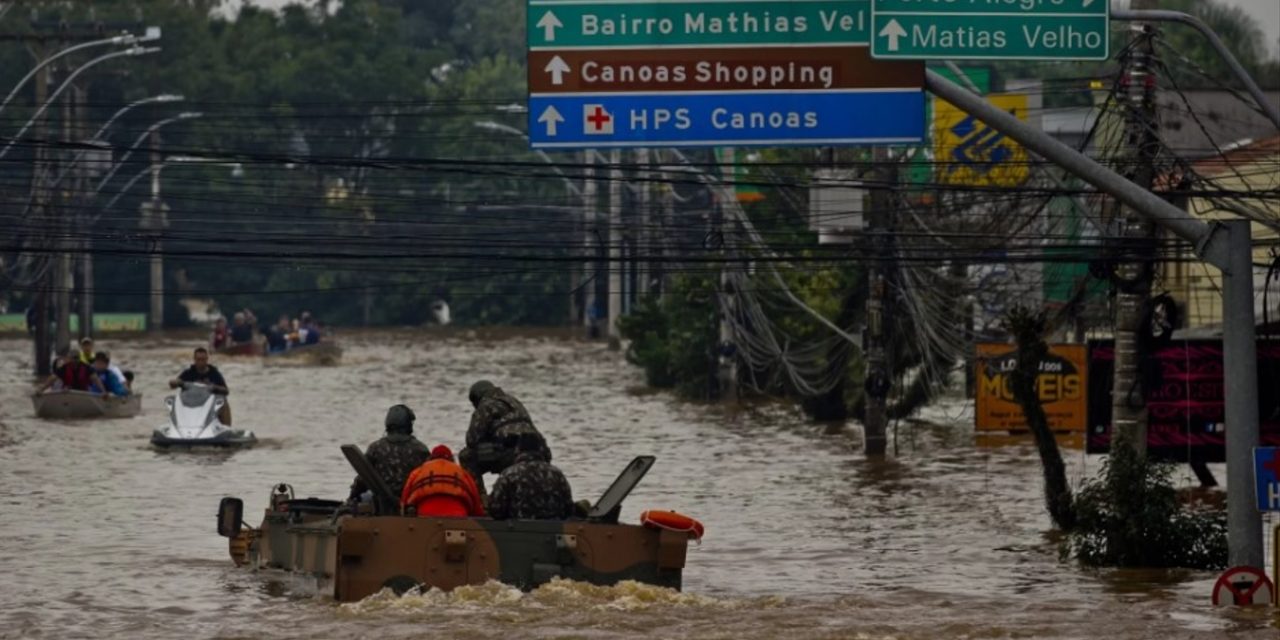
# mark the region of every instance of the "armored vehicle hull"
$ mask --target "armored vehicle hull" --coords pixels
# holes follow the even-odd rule
[[[336,601],[357,601],[388,587],[401,593],[415,587],[448,589],[495,580],[529,590],[558,577],[602,585],[631,580],[680,590],[690,532],[684,530],[616,523],[622,502],[654,463],[653,456],[637,456],[582,518],[560,521],[398,516],[398,505],[357,447],[345,444],[341,450],[363,481],[372,489],[375,499],[355,507],[336,501],[312,498],[294,499],[292,488],[285,484],[276,485],[261,525],[255,529],[244,525],[242,500],[224,497],[218,511],[218,532],[229,539],[230,553],[236,564],[256,569],[276,569],[312,576],[331,588]]]
[[[338,516],[292,509],[285,511],[268,511],[261,526],[230,539],[231,554],[237,563],[256,569],[276,569],[308,575],[331,587],[337,601],[357,601],[388,587],[399,592],[418,586],[445,590],[494,580],[529,590],[558,577],[607,586],[627,579],[679,590],[688,542],[687,534],[632,525],[572,521],[497,521],[486,518],[422,518],[403,516]],[[313,505],[321,501],[292,501]]]

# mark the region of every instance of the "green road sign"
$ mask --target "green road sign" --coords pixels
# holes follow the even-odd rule
[[[1109,56],[1109,0],[872,0],[872,54],[874,58],[898,59],[1072,60],[1106,60]]]
[[[871,16],[869,0],[736,0],[730,1],[612,0],[530,0],[527,7],[527,33],[529,49],[602,49],[625,48],[642,49],[684,47],[831,45],[866,46],[870,39]]]

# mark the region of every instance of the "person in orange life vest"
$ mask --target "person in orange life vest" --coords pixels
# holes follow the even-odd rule
[[[438,445],[432,449],[429,460],[414,470],[406,481],[402,492],[401,503],[406,512],[412,507],[418,517],[471,517],[484,515],[484,509],[478,488],[470,474],[455,462],[452,451],[446,445]]]

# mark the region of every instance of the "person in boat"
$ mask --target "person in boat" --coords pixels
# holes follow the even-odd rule
[[[242,344],[252,342],[253,338],[253,328],[257,321],[251,310],[247,308],[243,310],[235,313],[233,317],[233,323],[230,329],[230,338],[233,344]]]
[[[63,354],[55,359],[52,374],[37,388],[36,393],[42,393],[52,388],[53,391],[84,391],[96,393],[102,393],[103,383],[91,367],[82,363],[77,355],[67,355]]]
[[[268,353],[277,353],[286,351],[289,347],[288,335],[290,331],[290,323],[287,315],[281,315],[275,325],[267,329],[265,333],[266,337],[266,349]]]
[[[229,329],[225,318],[219,317],[216,321],[210,337],[210,347],[216,350],[230,345],[230,340]]]
[[[485,472],[500,474],[515,461],[516,451],[506,443],[513,443],[515,435],[530,434],[542,443],[542,449],[547,461],[551,461],[551,453],[524,406],[515,398],[487,380],[481,380],[472,385],[469,392],[469,398],[474,408],[470,424],[466,434],[466,445],[458,456],[459,464],[472,475],[483,496],[485,489],[483,476]]]
[[[488,512],[496,520],[509,519],[542,519],[557,520],[568,519],[574,515],[575,509],[570,486],[564,474],[547,459],[545,443],[536,433],[524,433],[514,437],[517,454],[514,463],[505,470],[494,484],[493,491],[488,500]]]
[[[114,396],[125,397],[130,394],[130,385],[123,372],[110,362],[109,353],[100,350],[95,355],[93,368],[106,392]]]
[[[87,336],[79,340],[80,349],[77,355],[80,362],[86,366],[92,367],[95,356],[93,339]]]
[[[215,366],[209,364],[209,350],[203,347],[197,347],[193,353],[193,364],[169,382],[169,388],[180,388],[189,383],[209,385],[211,393],[224,396],[224,401],[218,413],[219,420],[226,426],[232,426],[232,417],[229,402],[225,400],[225,396],[229,395],[229,389],[222,375]]]
[[[319,326],[312,316],[309,311],[305,311],[301,314],[299,330],[299,339],[301,344],[308,345],[318,344],[321,339],[321,334]]]
[[[402,404],[396,404],[388,410],[384,422],[386,432],[384,436],[370,445],[365,452],[365,457],[395,498],[401,496],[407,479],[411,473],[429,459],[430,453],[427,447],[413,436],[413,426],[416,416],[410,408]],[[352,484],[349,499],[353,502],[370,489],[358,476]]]
[[[470,474],[455,462],[453,452],[442,443],[431,450],[429,460],[414,470],[405,482],[401,496],[401,507],[405,514],[421,517],[475,517],[485,515],[481,496]]]
[[[296,317],[290,321],[288,331],[287,337],[289,348],[293,348],[302,344],[302,339],[300,322]]]

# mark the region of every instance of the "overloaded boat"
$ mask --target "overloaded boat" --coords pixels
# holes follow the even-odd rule
[[[51,419],[126,418],[138,415],[141,411],[142,393],[135,393],[122,397],[75,390],[63,390],[36,394],[31,397],[37,417]]]
[[[339,363],[343,352],[340,346],[331,342],[323,342],[314,344],[293,346],[283,351],[269,352],[265,354],[264,364],[272,365],[335,365]]]
[[[446,590],[496,580],[528,591],[557,577],[604,585],[631,580],[680,590],[689,539],[702,536],[701,525],[687,517],[660,511],[666,518],[647,518],[644,526],[616,522],[622,502],[654,463],[653,456],[636,457],[582,518],[560,521],[405,516],[398,513],[397,502],[356,446],[345,445],[342,452],[375,496],[373,502],[352,506],[341,501],[296,497],[287,483],[274,486],[262,523],[256,528],[243,523],[243,501],[233,497],[224,498],[219,507],[217,532],[230,540],[230,554],[235,564],[258,570],[280,570],[313,577],[340,602],[357,601],[388,587],[399,594],[416,587]]]
[[[188,383],[177,396],[170,396],[165,400],[169,418],[169,424],[153,431],[151,442],[156,447],[165,448],[219,447],[223,448],[252,446],[258,440],[252,431],[232,428],[222,423],[218,416],[218,412],[226,401],[223,397],[212,393],[207,385]]]

